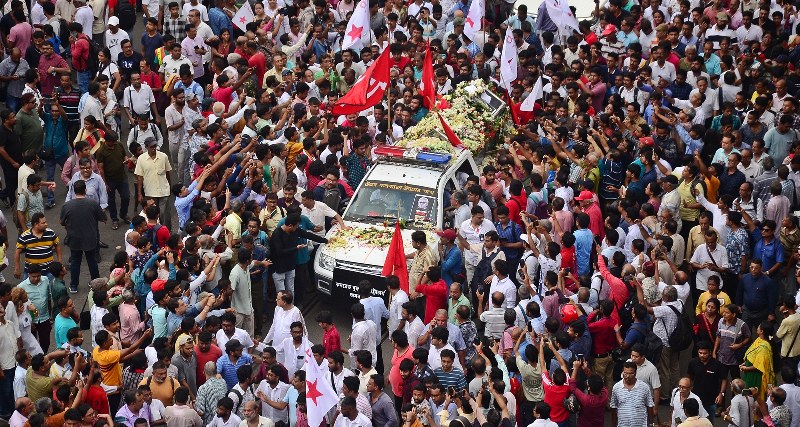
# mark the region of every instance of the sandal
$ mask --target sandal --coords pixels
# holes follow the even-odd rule
[[[119,221],[113,221],[112,224],[112,230],[118,230],[119,226]]]

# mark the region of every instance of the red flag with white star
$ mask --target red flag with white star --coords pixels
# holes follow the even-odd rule
[[[327,412],[336,405],[338,401],[338,397],[332,386],[321,371],[315,360],[308,349],[307,354],[305,367],[306,371],[306,399],[308,423],[309,426],[319,426],[322,422]]]
[[[234,25],[235,25],[243,31],[246,32],[246,25],[249,23],[254,22],[254,13],[248,1],[244,3],[237,12],[234,17],[232,21]]]
[[[358,113],[380,103],[389,85],[390,78],[389,75],[389,49],[385,49],[384,51],[356,82],[348,92],[338,100],[334,106],[332,111],[334,115],[342,115]]]
[[[362,41],[371,38],[371,33],[369,8],[369,4],[368,0],[360,0],[357,6],[353,12],[350,19],[347,24],[344,37],[342,43],[342,50],[353,48],[357,51],[368,45]]]

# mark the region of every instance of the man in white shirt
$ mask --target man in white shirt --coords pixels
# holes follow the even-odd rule
[[[494,270],[490,287],[489,292],[490,295],[496,292],[501,292],[505,295],[504,308],[514,308],[516,304],[517,298],[516,286],[510,278],[508,271],[508,264],[506,260],[498,259],[493,263]]]
[[[143,84],[139,73],[135,72],[130,75],[131,85],[125,88],[123,92],[123,107],[131,121],[133,126],[133,117],[143,114],[151,115],[156,121],[160,120],[157,108],[155,104],[155,99],[152,90],[147,84]]]
[[[389,334],[405,325],[402,311],[402,305],[409,301],[408,294],[400,288],[400,284],[399,279],[395,276],[391,276],[386,279],[387,288],[390,295],[388,309],[389,313],[388,326]]]
[[[347,228],[341,216],[327,205],[325,203],[314,200],[314,195],[312,191],[306,190],[301,195],[301,214],[309,218],[315,227],[312,232],[320,236],[324,236],[325,232],[325,218],[332,218],[342,228]]]
[[[694,252],[690,262],[693,268],[697,271],[696,286],[697,290],[703,292],[707,290],[707,281],[710,276],[715,275],[721,275],[728,267],[727,249],[717,244],[717,232],[713,230],[707,230],[704,235],[705,243],[698,246]],[[720,285],[723,286],[722,279]]]
[[[376,345],[378,334],[378,328],[374,321],[365,318],[365,306],[359,302],[352,305],[351,310],[351,314],[353,318],[353,323],[351,335],[349,340],[350,344],[349,354],[351,359],[351,368],[356,369],[356,357],[355,355],[358,350],[366,350],[371,354],[372,358],[373,366],[377,361]]]
[[[110,52],[112,61],[116,63],[117,58],[122,51],[121,42],[126,39],[130,40],[130,38],[127,32],[119,28],[119,18],[115,16],[111,16],[108,21],[108,28],[105,33],[105,37],[106,47],[108,47]]]
[[[287,408],[280,410],[270,405],[268,402],[281,402],[286,395],[290,385],[280,381],[279,377],[281,373],[280,365],[276,364],[267,369],[266,378],[260,382],[256,390],[256,396],[261,402],[261,413],[266,417],[274,421],[282,421],[287,423],[289,419]]]

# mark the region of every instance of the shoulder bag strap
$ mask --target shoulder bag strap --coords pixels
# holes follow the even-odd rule
[[[800,325],[798,325],[798,327],[796,331],[795,332],[794,336],[790,345],[787,354],[783,357],[790,357],[791,352],[798,337],[799,334],[800,336]]]
[[[711,260],[715,267],[719,268],[719,267],[714,259],[712,254],[707,245],[705,248]]]

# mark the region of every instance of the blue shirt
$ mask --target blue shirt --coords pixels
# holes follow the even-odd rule
[[[63,116],[59,116],[59,119],[54,121],[52,114],[49,109],[45,107],[43,116],[45,135],[43,143],[43,148],[51,148],[55,159],[66,159],[69,155],[69,147],[67,137],[67,121]]]
[[[761,274],[757,279],[750,273],[743,275],[737,291],[736,303],[741,305],[751,311],[758,311],[775,307],[777,303],[778,291],[778,285],[770,277],[765,274]]]
[[[510,243],[517,243],[521,242],[522,228],[513,221],[509,220],[507,224],[503,226],[500,221],[493,223],[499,236],[501,242]],[[521,258],[522,249],[508,248],[501,248],[507,260],[515,260]]]
[[[462,252],[455,244],[442,256],[442,261],[441,268],[442,278],[449,287],[454,281],[454,276],[461,273],[464,268]]]
[[[784,250],[782,245],[778,239],[774,238],[768,243],[765,242],[759,229],[758,228],[751,232],[752,240],[755,242],[753,246],[752,257],[755,258],[761,259],[762,263],[762,268],[765,273],[772,268],[775,264],[784,262]]]
[[[591,253],[594,242],[594,237],[591,231],[588,229],[581,229],[574,231],[576,255],[578,274],[581,275],[591,275],[591,267],[590,263]]]
[[[67,341],[67,334],[68,330],[79,325],[70,317],[65,317],[59,314],[55,316],[55,327],[54,334],[56,342],[56,348],[61,348]]]
[[[229,390],[239,383],[238,382],[236,371],[241,366],[253,363],[252,362],[252,357],[244,352],[234,365],[231,361],[228,354],[224,354],[216,362],[218,374],[225,380]]]
[[[197,185],[197,181],[196,180],[192,182],[188,188],[189,194],[184,197],[175,197],[175,205],[178,216],[179,228],[183,229],[184,226],[189,217],[194,199],[199,195],[199,191],[196,189]]]
[[[178,89],[184,89],[185,94],[194,93],[198,96],[198,99],[202,99],[205,97],[203,88],[198,83],[194,81],[187,87],[182,81],[178,81],[173,88]],[[233,175],[235,176],[235,172]]]
[[[228,29],[232,35],[233,32],[233,28],[231,20],[227,16],[224,11],[216,7],[213,7],[208,10],[209,25],[216,36],[220,36],[222,29]]]

